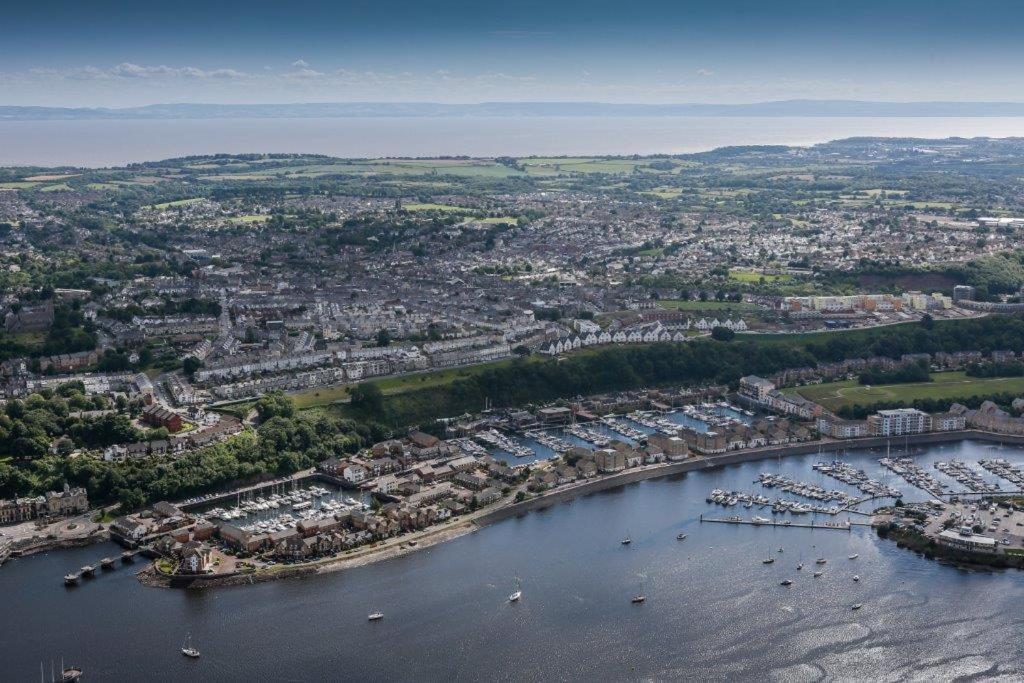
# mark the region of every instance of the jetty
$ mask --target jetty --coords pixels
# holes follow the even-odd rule
[[[747,520],[735,517],[729,518],[709,518],[701,515],[699,523],[716,523],[770,527],[795,528],[805,528],[844,531],[851,531],[853,526],[859,524],[851,521],[819,524],[811,522],[799,522],[770,520],[762,521]],[[862,526],[871,526],[865,523],[858,523]]]

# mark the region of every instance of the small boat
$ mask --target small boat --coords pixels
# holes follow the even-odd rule
[[[678,535],[677,533],[676,539],[680,541],[684,540],[687,538],[687,534],[683,533],[679,533]]]
[[[103,557],[100,562],[102,569],[112,569],[114,566],[114,559],[109,557]]]
[[[779,547],[777,552],[780,553],[784,552],[783,551],[783,548],[781,547]]]
[[[95,571],[95,567],[91,565],[86,565],[81,568],[81,574],[84,576],[91,577]]]
[[[819,558],[816,560],[816,564],[821,565],[822,565],[826,564],[827,560],[826,558]]]
[[[71,683],[81,679],[83,672],[82,668],[74,667],[68,667],[62,669],[61,683]]]
[[[813,573],[814,578],[820,578],[825,573],[822,571],[817,571]]]
[[[631,602],[635,604],[644,603],[646,599],[647,598],[643,595],[636,595],[632,598]]]
[[[854,575],[853,578],[854,581],[856,582],[860,580],[860,579],[859,575]]]
[[[516,582],[516,590],[510,594],[507,601],[511,603],[518,602],[522,596],[521,583],[517,577]]]
[[[77,584],[79,579],[79,574],[70,573],[65,575],[64,580],[65,585],[69,586]]]
[[[780,585],[784,586],[788,586],[792,585],[793,581],[789,579],[785,579],[780,582]]]
[[[803,569],[803,564],[801,563],[799,564],[798,564],[796,568],[798,571]]]
[[[181,652],[183,656],[193,659],[197,659],[201,656],[199,651],[191,645],[191,638],[190,635],[186,642],[181,648]]]
[[[859,556],[860,555],[856,553],[851,555],[847,558],[850,560],[854,560],[858,558]]]
[[[384,614],[380,612],[375,612],[368,615],[368,621],[376,621],[380,620],[384,618]]]
[[[620,541],[621,545],[628,545],[631,543],[631,539],[628,537],[626,537]]]
[[[852,611],[853,610],[858,610],[862,608],[864,604],[860,603],[856,603],[851,606]]]

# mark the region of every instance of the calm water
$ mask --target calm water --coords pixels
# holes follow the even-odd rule
[[[1024,136],[1024,118],[702,117],[625,117],[601,118],[539,117],[535,118],[419,118],[266,119],[79,121],[0,121],[0,165],[58,165],[105,166],[191,155],[254,152],[316,153],[347,157],[468,155],[473,156],[686,153],[706,150],[727,145],[768,144],[806,145],[851,136],[978,137]]]
[[[806,481],[845,488],[809,469],[817,455],[737,465],[721,470],[627,486],[510,520],[442,545],[376,565],[318,577],[197,593],[145,588],[123,566],[69,591],[60,584],[64,572],[117,550],[103,546],[14,560],[0,570],[0,658],[3,680],[35,681],[41,659],[63,656],[84,666],[89,680],[440,680],[770,679],[792,681],[844,678],[881,680],[1022,677],[1019,655],[1024,644],[1024,572],[970,573],[929,562],[876,537],[868,528],[852,532],[699,524],[699,514],[752,514],[759,511],[733,508],[727,513],[703,502],[712,487],[765,491],[751,483],[760,471],[780,471]],[[1024,464],[1024,452],[968,443],[933,449],[917,457],[923,464],[945,458],[1003,457]],[[845,459],[882,478],[876,454],[851,454]],[[204,654],[200,661],[185,660],[177,651],[188,632]],[[524,598],[518,605],[505,603],[516,576],[523,577]],[[814,558],[829,557],[825,577],[813,579]],[[891,475],[886,480],[916,499],[923,496]],[[763,566],[760,558],[782,546],[775,565]],[[387,617],[369,624],[365,615],[379,608]],[[648,595],[646,605],[629,604],[637,590]],[[628,532],[634,541],[628,548],[617,541]],[[683,543],[674,539],[680,528],[690,535]],[[788,589],[778,585],[787,576],[796,582]],[[861,611],[849,610],[854,602],[866,603]]]

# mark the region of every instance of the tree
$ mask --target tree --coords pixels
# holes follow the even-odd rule
[[[194,356],[190,355],[183,360],[183,370],[190,380],[196,371],[203,366],[203,362]]]
[[[378,385],[374,383],[360,383],[350,391],[351,403],[352,407],[366,414],[372,413],[377,414],[383,413],[384,405],[383,395]]]
[[[378,347],[386,347],[390,345],[391,341],[391,337],[389,331],[386,329],[382,329],[377,332],[376,338],[376,342]]]
[[[259,416],[260,421],[264,422],[274,417],[284,417],[289,418],[294,415],[294,405],[291,399],[282,392],[276,391],[264,395],[257,401],[255,407]]]
[[[735,336],[735,332],[727,327],[717,326],[711,330],[711,337],[716,340],[721,341],[731,341]]]
[[[925,313],[922,317],[920,322],[923,327],[928,330],[933,329],[934,325],[934,319],[931,314]]]

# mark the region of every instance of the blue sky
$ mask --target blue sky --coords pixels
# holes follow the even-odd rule
[[[910,100],[1024,100],[1024,43],[1018,33],[1024,22],[1024,3],[999,0],[948,1],[731,0],[535,1],[274,1],[41,1],[9,3],[0,20],[0,104],[64,106],[128,106],[164,102],[247,102],[576,100],[619,102],[749,102],[791,98]]]

